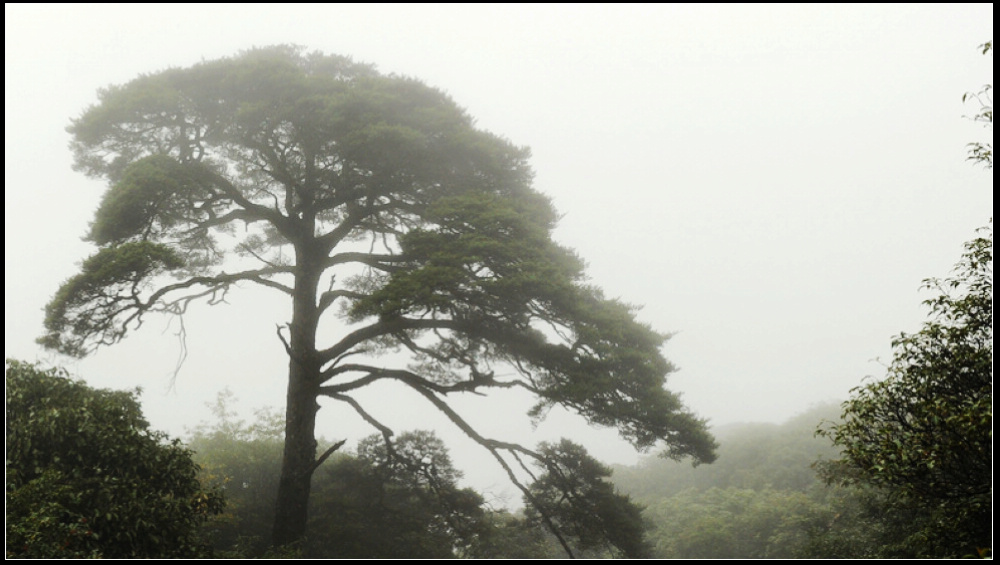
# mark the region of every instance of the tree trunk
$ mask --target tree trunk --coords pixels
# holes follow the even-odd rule
[[[316,399],[316,388],[301,371],[291,368],[287,395],[286,426],[281,477],[278,489],[273,536],[273,545],[277,547],[297,542],[305,535],[308,516],[308,503],[311,487],[311,479],[316,452],[315,423],[318,406]]]
[[[296,543],[305,536],[308,517],[308,503],[316,455],[315,429],[320,368],[316,347],[316,331],[318,319],[317,300],[318,282],[322,269],[303,252],[297,250],[297,271],[293,300],[293,314],[290,326],[290,343],[289,379],[286,400],[286,425],[281,476],[278,489],[272,542],[275,547]]]

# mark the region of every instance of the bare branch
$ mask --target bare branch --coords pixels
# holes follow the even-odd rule
[[[465,324],[452,320],[424,319],[417,319],[397,317],[390,319],[383,319],[373,324],[358,329],[350,333],[334,346],[318,352],[318,359],[325,364],[345,353],[358,344],[378,337],[395,334],[408,330],[429,329],[439,328],[444,329],[461,329]]]
[[[283,326],[276,324],[276,333],[278,337],[290,358],[292,354],[291,346],[288,341],[284,337],[281,332]]]
[[[384,437],[390,437],[394,435],[394,432],[389,428],[382,424],[367,412],[363,408],[358,402],[351,397],[343,394],[328,394],[329,397],[349,404],[364,420],[381,432]]]
[[[282,273],[292,273],[293,269],[289,267],[269,267],[262,269],[230,274],[223,273],[213,276],[196,276],[179,283],[165,286],[153,293],[141,306],[145,309],[149,308],[168,293],[198,285],[203,285],[217,288],[241,281],[253,282],[279,290],[289,295],[293,295],[293,289],[281,284],[262,277]],[[203,296],[203,293],[196,296]]]
[[[307,476],[312,474],[317,468],[335,452],[347,442],[346,438],[334,444],[320,455],[305,475]]]

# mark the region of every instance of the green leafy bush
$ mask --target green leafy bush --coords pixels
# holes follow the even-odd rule
[[[163,434],[151,430],[141,414],[136,392],[99,390],[68,378],[62,369],[47,369],[15,360],[6,360],[6,450],[7,558],[60,558],[83,557],[125,558],[192,557],[205,555],[206,549],[200,538],[200,526],[211,515],[220,511],[224,502],[218,493],[202,489],[190,452]]]

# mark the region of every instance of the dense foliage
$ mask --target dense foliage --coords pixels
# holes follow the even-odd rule
[[[720,442],[718,461],[709,467],[694,469],[668,461],[649,458],[637,467],[617,467],[613,475],[616,484],[646,508],[643,515],[650,528],[647,535],[654,557],[679,559],[814,558],[901,558],[917,556],[916,531],[934,531],[938,538],[961,537],[964,525],[926,506],[918,506],[879,487],[861,482],[827,484],[822,475],[840,455],[840,448],[815,433],[818,422],[839,422],[839,405],[818,406],[782,424],[741,424],[714,430]]]
[[[18,558],[58,558],[81,557],[136,558],[191,557],[206,555],[207,548],[201,537],[203,523],[222,508],[221,495],[203,489],[189,451],[160,433],[150,430],[141,413],[135,392],[96,390],[69,378],[60,369],[47,369],[15,360],[7,360],[5,379],[6,411],[6,484],[7,556]]]
[[[573,555],[569,542],[579,551],[600,551],[614,557],[640,558],[649,556],[650,549],[645,538],[646,525],[642,516],[642,507],[632,502],[629,496],[617,493],[614,486],[608,479],[613,471],[588,455],[584,448],[566,440],[556,445],[543,444],[541,448],[546,461],[545,471],[532,484],[524,499],[528,504],[527,515],[530,521],[541,524],[551,520],[556,527],[552,528],[569,554]]]
[[[482,496],[470,489],[458,487],[457,481],[462,474],[453,467],[443,442],[431,433],[423,431],[401,433],[388,452],[380,436],[365,438],[358,444],[356,457],[344,456],[339,458],[327,469],[319,470],[312,503],[309,546],[311,553],[346,558],[448,558],[464,555],[488,525],[485,521],[487,512]]]
[[[487,450],[508,470],[524,457],[545,464],[543,452],[479,435],[449,403],[451,397],[514,387],[531,392],[538,402],[528,416],[541,418],[552,405],[563,405],[594,424],[615,428],[639,450],[661,444],[670,457],[712,461],[714,444],[704,425],[664,385],[673,367],[659,351],[667,337],[635,319],[635,307],[608,298],[584,281],[583,260],[551,239],[558,215],[548,199],[533,188],[528,150],[474,127],[473,119],[442,92],[409,78],[384,75],[344,57],[307,54],[289,46],[250,50],[231,58],[150,74],[100,92],[100,100],[70,125],[77,169],[110,182],[87,237],[99,248],[59,290],[46,310],[44,346],[78,356],[120,340],[152,312],[181,315],[195,299],[218,302],[238,283],[252,283],[285,296],[291,303],[290,320],[277,331],[289,365],[282,474],[277,495],[274,541],[280,546],[305,536],[311,476],[326,455],[316,455],[315,423],[321,397],[358,413],[388,440],[386,415],[360,404],[356,392],[375,382],[392,384],[425,400]],[[524,474],[509,473],[521,484]]]
[[[887,378],[856,389],[844,406],[843,423],[821,431],[845,451],[842,466],[828,469],[830,479],[865,483],[887,490],[895,506],[910,506],[933,518],[914,525],[906,542],[916,556],[953,557],[972,555],[992,546],[992,433],[993,325],[992,228],[966,245],[966,252],[952,277],[943,280],[929,279],[925,284],[940,294],[926,301],[932,316],[916,334],[902,334],[893,341],[894,357]]]

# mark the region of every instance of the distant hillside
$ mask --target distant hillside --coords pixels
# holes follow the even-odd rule
[[[756,423],[732,424],[712,429],[720,445],[718,460],[712,464],[694,467],[688,462],[678,462],[653,456],[646,457],[637,466],[615,466],[613,478],[619,489],[642,502],[646,502],[671,496],[688,489],[734,488],[790,490],[804,491],[817,481],[812,465],[818,458],[833,459],[839,455],[827,439],[814,436],[817,427],[823,420],[830,421],[840,419],[840,404],[825,404],[814,407],[782,424]]]
[[[656,558],[785,558],[829,556],[827,547],[819,544],[840,512],[836,489],[828,489],[817,477],[813,464],[819,459],[835,459],[839,455],[827,439],[816,437],[814,432],[821,422],[839,419],[840,405],[817,406],[781,425],[756,423],[729,425],[713,430],[720,444],[718,461],[694,468],[690,464],[649,457],[633,467],[616,466],[613,479],[620,490],[645,507],[644,517],[650,527],[647,536]]]

